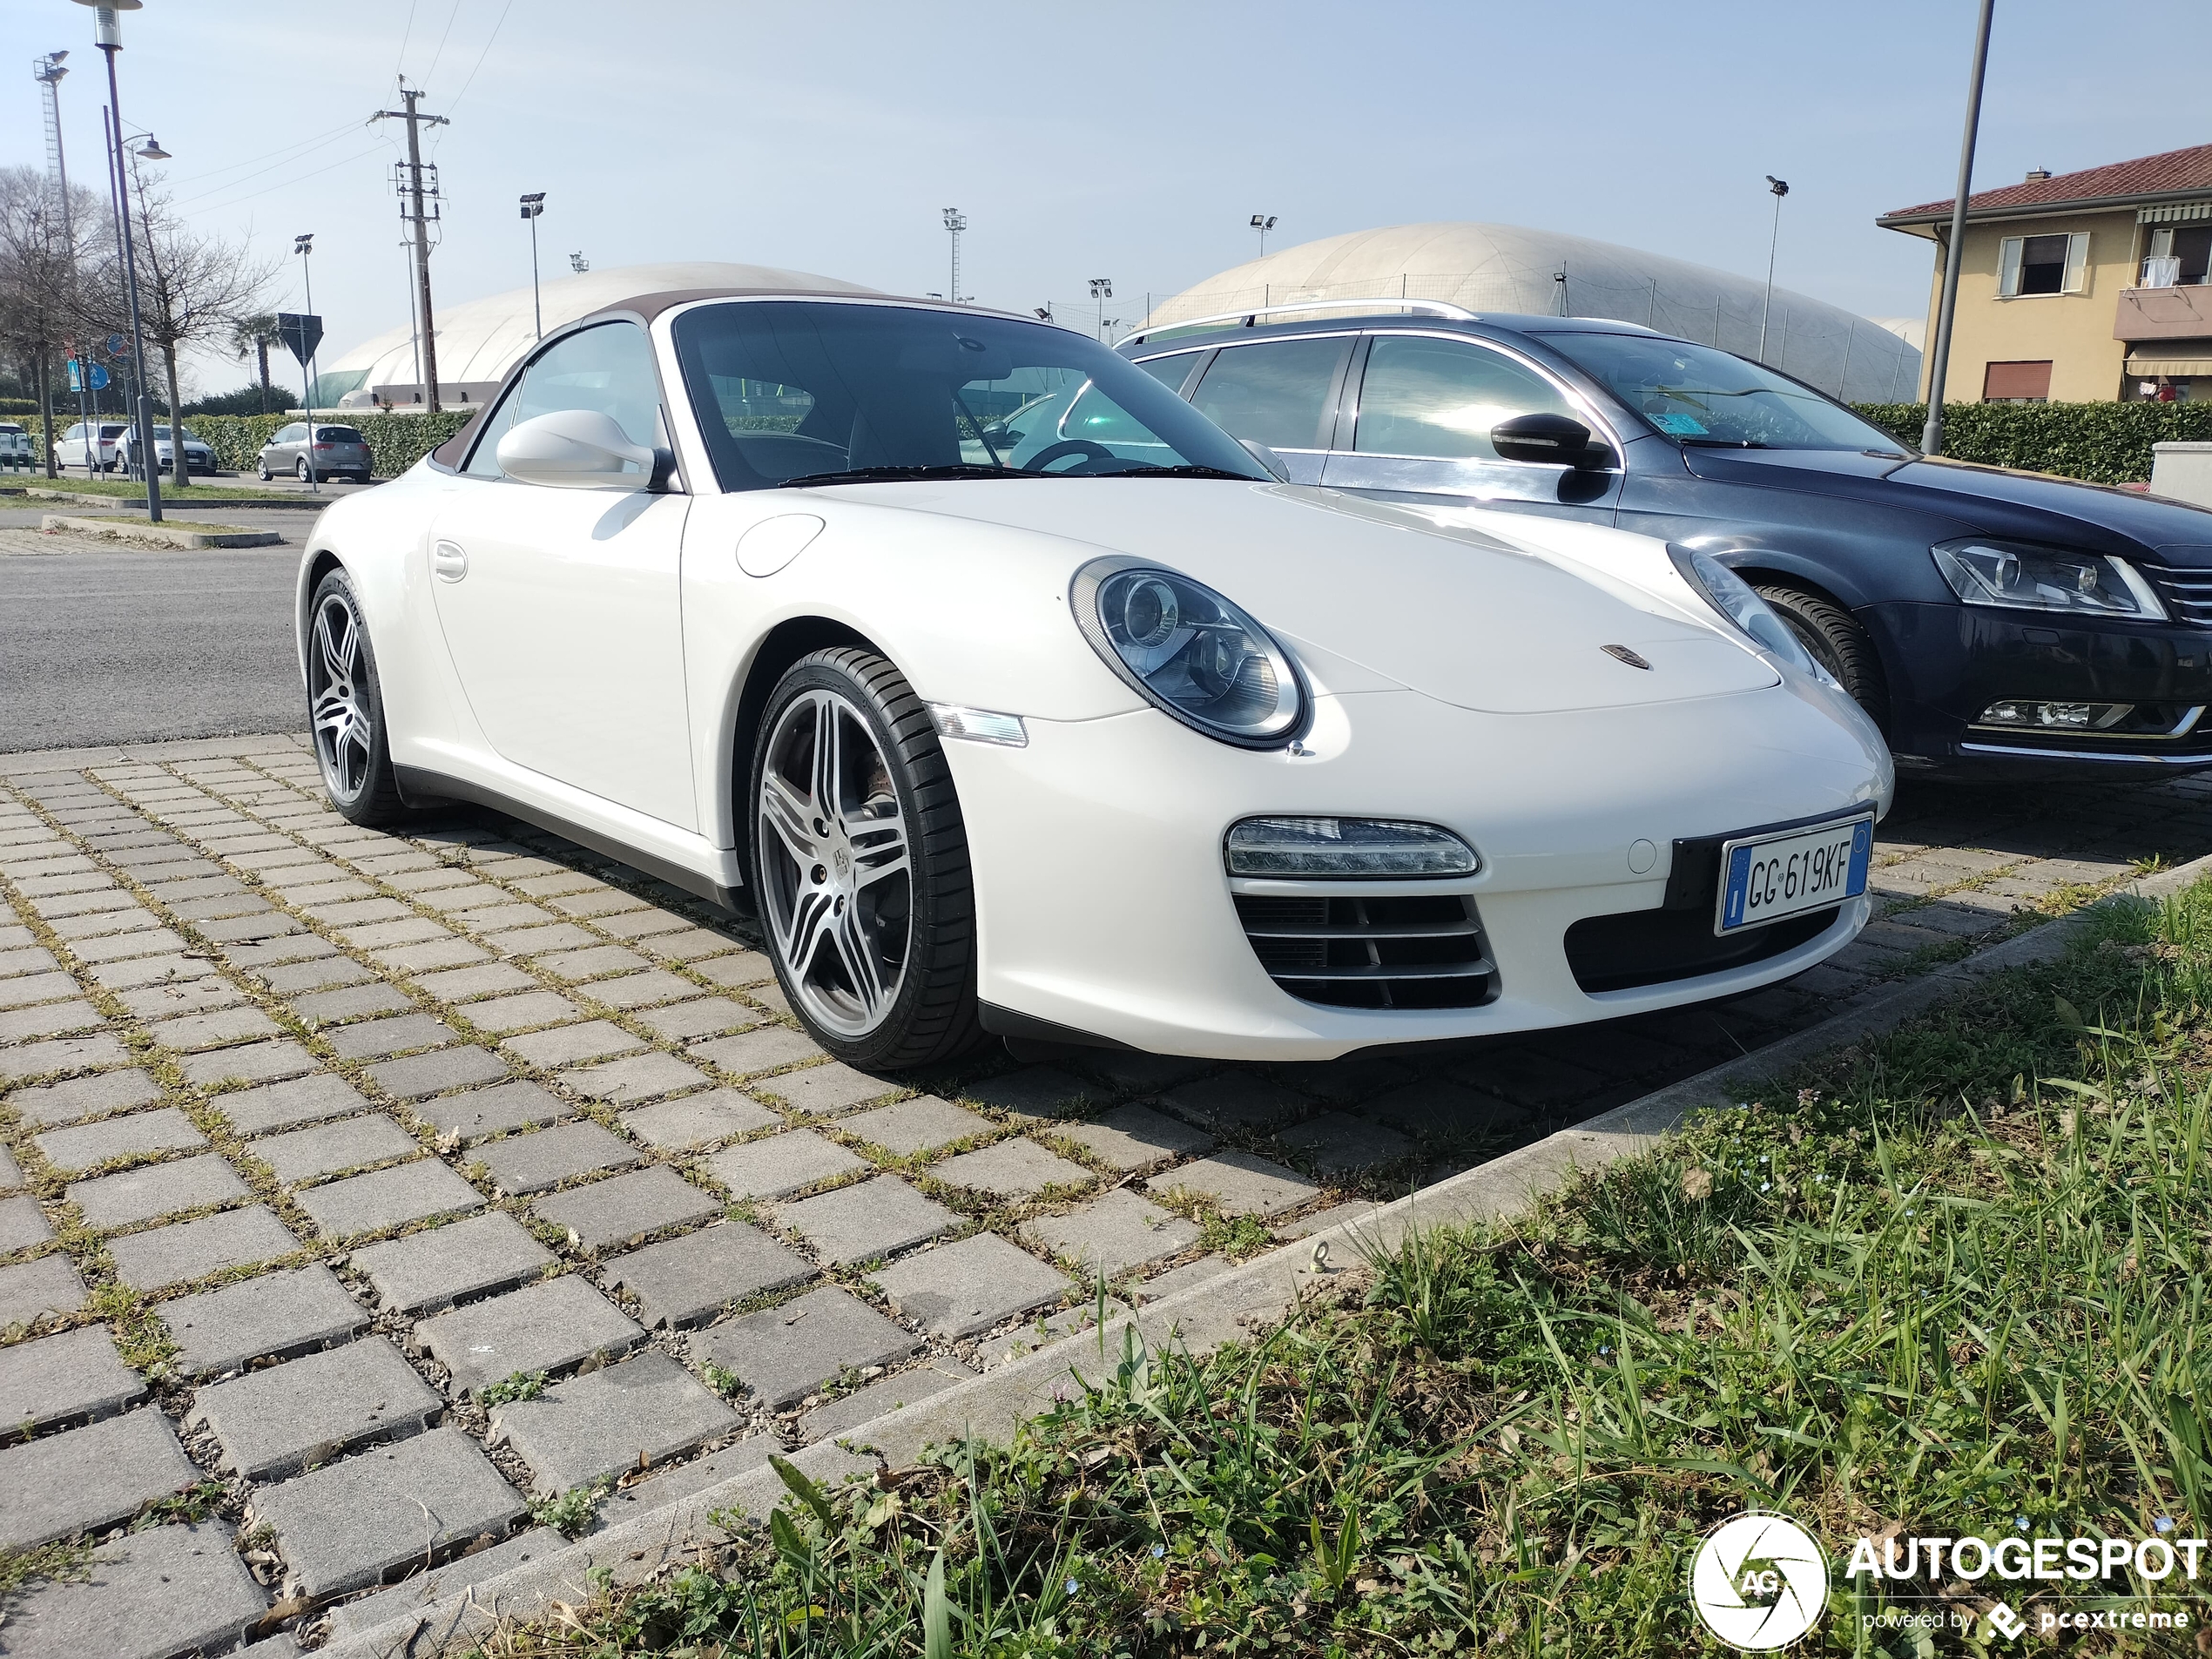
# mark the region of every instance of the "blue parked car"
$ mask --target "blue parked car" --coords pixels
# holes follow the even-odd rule
[[[1920,455],[1831,398],[1763,365],[1622,321],[1473,313],[1448,305],[1387,299],[1279,307],[1163,327],[1126,338],[1118,349],[1238,437],[1273,450],[1289,479],[1402,502],[1487,508],[1583,519],[1656,536],[1714,556],[1751,583],[1885,731],[1900,767],[1961,778],[2175,774],[2212,764],[2212,513],[2136,492]]]

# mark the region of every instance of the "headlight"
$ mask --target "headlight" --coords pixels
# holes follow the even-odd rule
[[[1278,747],[1299,730],[1306,715],[1304,682],[1287,654],[1258,624],[1224,597],[1188,577],[1123,556],[1096,560],[1077,571],[1070,590],[1070,609],[1086,639],[1118,676],[1163,711],[1205,734],[1228,743],[1254,748]]]
[[[1940,573],[1958,597],[1966,604],[2163,621],[2168,615],[2151,585],[2126,561],[2116,557],[1967,537],[1932,547],[1932,554]]]
[[[1821,670],[1783,618],[1742,578],[1707,554],[1669,544],[1667,550],[1681,576],[1718,611],[1764,650],[1798,671],[1832,682],[1832,678]]]
[[[1231,875],[1261,877],[1435,877],[1469,874],[1480,868],[1480,859],[1462,839],[1445,828],[1420,822],[1379,819],[1299,817],[1270,817],[1243,819],[1231,826],[1224,841],[1224,863]]]

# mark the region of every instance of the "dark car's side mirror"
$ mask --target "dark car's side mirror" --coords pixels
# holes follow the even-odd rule
[[[1534,413],[1514,416],[1491,428],[1490,440],[1500,458],[1513,462],[1562,464],[1577,468],[1604,464],[1602,449],[1592,455],[1592,434],[1588,427],[1566,416],[1548,413]]]

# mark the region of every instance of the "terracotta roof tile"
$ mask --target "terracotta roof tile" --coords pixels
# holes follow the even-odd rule
[[[2212,193],[2212,145],[2204,145],[1975,193],[1969,197],[1969,212],[1973,214],[2048,204],[2110,199],[2126,199],[2202,190]],[[1885,220],[1949,212],[1953,204],[1950,198],[1883,214]]]

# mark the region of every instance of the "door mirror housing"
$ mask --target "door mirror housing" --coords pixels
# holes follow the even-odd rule
[[[599,410],[571,409],[551,412],[518,423],[500,438],[495,455],[502,471],[511,479],[561,488],[659,489],[668,469],[664,464],[664,452],[632,442],[617,421]]]
[[[1607,456],[1602,448],[1593,454],[1591,430],[1581,423],[1563,415],[1548,413],[1533,413],[1515,416],[1494,425],[1488,436],[1500,458],[1511,462],[1561,464],[1578,469],[1603,465]]]

